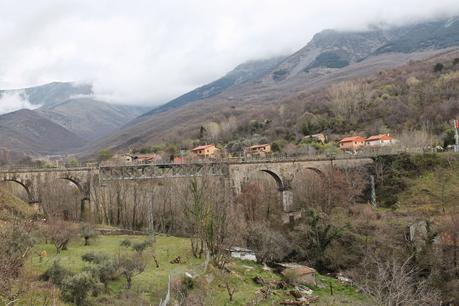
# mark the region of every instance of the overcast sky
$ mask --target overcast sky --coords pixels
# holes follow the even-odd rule
[[[97,95],[103,96],[116,102],[135,103],[154,105],[162,103],[187,91],[216,79],[244,61],[290,53],[300,48],[308,42],[314,33],[326,28],[347,29],[363,29],[371,23],[401,24],[427,18],[449,17],[459,13],[459,0],[453,0],[279,0],[159,0],[145,1],[127,0],[123,1],[107,0],[0,0],[0,88],[18,88],[56,81],[92,82]]]

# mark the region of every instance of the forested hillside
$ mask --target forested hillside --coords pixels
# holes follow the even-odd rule
[[[303,152],[308,144],[304,142],[303,136],[316,133],[324,133],[331,143],[343,136],[357,134],[364,136],[381,133],[390,133],[407,146],[423,147],[442,146],[453,143],[451,120],[459,113],[459,50],[453,49],[423,60],[413,61],[399,68],[383,70],[368,77],[348,80],[315,90],[306,90],[299,94],[271,103],[236,104],[228,103],[217,113],[208,112],[205,117],[188,123],[187,127],[178,124],[170,130],[163,130],[163,137],[155,137],[152,133],[146,142],[140,145],[133,141],[130,147],[139,148],[147,148],[160,143],[175,144],[177,148],[189,148],[199,143],[214,142],[224,146],[230,152],[236,152],[244,146],[267,142],[274,143],[275,150],[284,150],[290,153]],[[190,118],[207,106],[198,103],[195,109],[183,114]],[[135,139],[143,139],[148,136],[140,132]],[[325,150],[332,147],[324,146],[318,150]],[[122,146],[113,148],[120,150]]]

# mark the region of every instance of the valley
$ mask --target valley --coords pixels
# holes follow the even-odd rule
[[[150,7],[135,14],[140,24],[125,27],[129,10],[124,3],[115,18],[85,25],[85,39],[94,35],[90,29],[102,29],[105,35],[95,35],[91,54],[79,55],[72,38],[50,51],[50,72],[39,76],[40,64],[24,70],[22,62],[17,67],[24,75],[21,85],[55,76],[58,81],[75,75],[75,82],[56,81],[34,86],[0,90],[0,305],[49,305],[108,306],[137,305],[182,306],[259,305],[455,306],[459,304],[459,18],[449,14],[386,24],[382,22],[318,31],[293,52],[272,51],[254,56],[237,24],[230,17],[195,32],[184,16],[173,18],[173,24],[191,28],[177,37],[168,18],[140,18]],[[207,76],[224,67],[211,53],[226,58],[249,58],[213,82]],[[20,60],[32,60],[53,43],[43,39],[43,48],[33,48]],[[13,84],[21,73],[4,74],[0,67],[0,84]],[[164,96],[197,82],[202,85],[169,99]],[[263,26],[254,21],[243,26],[249,32]],[[180,45],[166,50],[168,39],[180,39]],[[222,26],[225,39],[210,39]],[[181,44],[189,37],[199,49]],[[248,40],[256,44],[261,38],[255,35]],[[95,4],[106,13],[113,9]],[[26,42],[12,40],[13,47]],[[73,33],[73,25],[62,30]],[[81,82],[82,74],[91,82]]]

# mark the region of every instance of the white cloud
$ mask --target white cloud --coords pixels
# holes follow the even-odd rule
[[[35,109],[41,106],[39,105],[34,105],[30,103],[24,93],[20,91],[9,91],[11,92],[4,93],[0,95],[0,115],[3,114],[15,111],[22,109]]]
[[[362,29],[370,24],[389,23],[401,24],[426,18],[450,16],[459,13],[459,0],[371,0],[325,0],[317,1],[295,0],[137,0],[133,1],[111,0],[1,0],[0,8],[0,88],[16,88],[56,81],[92,81],[96,96],[107,97],[116,102],[158,104],[205,83],[214,80],[244,61],[292,52],[306,44],[313,34],[325,28],[352,29]]]

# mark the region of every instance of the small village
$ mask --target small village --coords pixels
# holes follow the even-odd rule
[[[158,152],[146,153],[137,152],[134,150],[124,154],[116,154],[111,157],[108,162],[122,164],[129,164],[133,163],[138,164],[163,163],[181,164],[188,162],[207,160],[236,159],[264,159],[291,156],[311,155],[310,152],[296,152],[289,154],[285,152],[281,152],[276,145],[266,143],[248,146],[237,152],[230,152],[218,144],[206,144],[197,146],[189,150],[184,149],[178,150],[178,154],[167,154],[158,150]],[[340,154],[354,155],[363,152],[375,152],[395,145],[399,142],[389,134],[383,134],[373,135],[367,138],[360,136],[353,136],[345,137],[336,142],[328,142],[327,137],[321,133],[305,136],[301,143],[312,146],[317,145],[331,145],[329,151],[335,155]],[[314,154],[323,153],[315,151]]]

